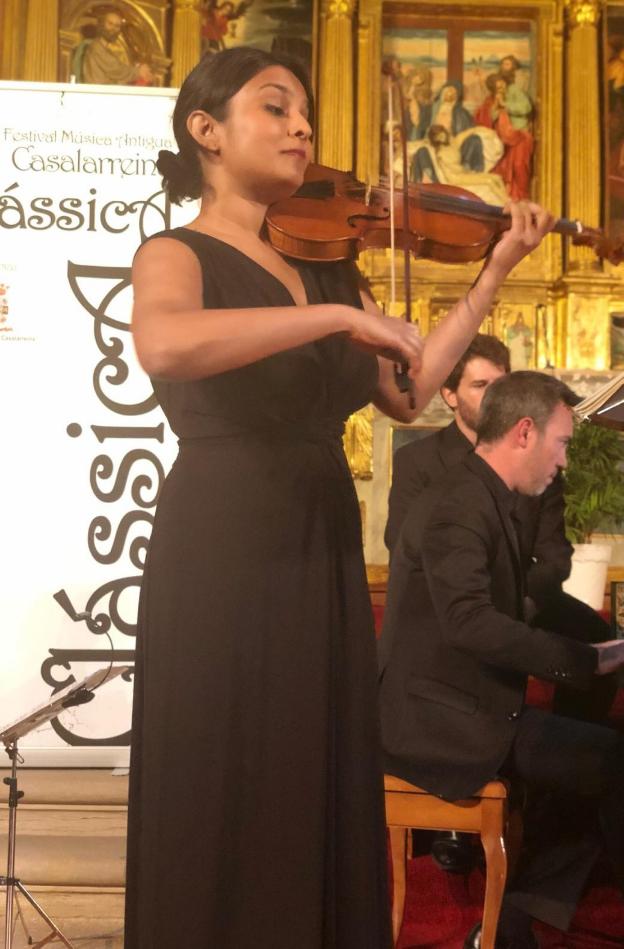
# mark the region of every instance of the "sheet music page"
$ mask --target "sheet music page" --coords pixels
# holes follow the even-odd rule
[[[608,403],[611,398],[618,390],[624,386],[624,371],[610,380],[581,402],[574,407],[574,412],[580,419],[587,419]]]
[[[93,690],[128,670],[130,666],[121,665],[110,668],[106,667],[97,670],[78,682],[73,683],[56,693],[47,701],[23,715],[17,720],[0,729],[0,744],[10,742],[28,733],[46,722],[63,709],[63,702],[80,690]]]

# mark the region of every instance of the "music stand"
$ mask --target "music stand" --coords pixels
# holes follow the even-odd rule
[[[624,431],[624,371],[620,373],[601,386],[591,394],[574,406],[574,413],[582,420],[586,420],[598,425],[620,431]]]
[[[15,875],[16,823],[18,803],[24,792],[18,790],[17,782],[18,740],[47,722],[65,709],[85,703],[92,699],[97,688],[121,674],[130,671],[131,666],[123,665],[98,670],[81,680],[56,693],[52,698],[0,732],[0,738],[11,761],[11,777],[3,778],[9,789],[8,857],[6,877],[0,876],[0,886],[6,886],[5,949],[12,949],[13,939],[13,902],[19,892],[44,920],[52,931],[37,943],[28,942],[35,949],[43,946],[57,938],[69,949],[74,949],[73,945],[50,918],[27,889]],[[25,928],[23,917],[18,903],[18,914]]]
[[[593,423],[620,431],[624,430],[624,386],[620,386],[605,403],[593,413],[588,416],[589,420]]]

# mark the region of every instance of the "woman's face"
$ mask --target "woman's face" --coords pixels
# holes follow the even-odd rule
[[[215,131],[221,167],[230,183],[241,192],[257,200],[269,203],[290,195],[299,188],[312,153],[311,138],[312,130],[308,121],[309,103],[303,86],[289,70],[279,66],[265,68],[245,84],[229,101],[226,115],[223,121],[217,123]]]
[[[455,87],[451,85],[444,87],[442,96],[443,100],[447,103],[456,103],[458,96],[457,91]]]

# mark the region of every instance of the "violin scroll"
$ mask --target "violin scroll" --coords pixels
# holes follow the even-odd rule
[[[580,222],[575,222],[578,231],[572,235],[572,243],[577,246],[588,246],[594,251],[599,259],[605,259],[615,266],[619,265],[624,259],[624,239],[616,240],[597,228],[584,227]]]

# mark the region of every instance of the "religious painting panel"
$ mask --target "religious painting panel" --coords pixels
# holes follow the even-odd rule
[[[618,311],[609,313],[610,325],[610,369],[624,370],[624,312]]]
[[[567,298],[567,330],[565,338],[566,349],[564,365],[572,368],[602,370],[609,368],[610,360],[609,352],[610,348],[609,300],[603,293],[590,297],[570,291]]]
[[[624,237],[624,3],[609,3],[607,9],[607,14],[603,20],[605,78],[605,120],[604,141],[605,163],[605,222],[612,237]]]
[[[534,369],[537,365],[538,309],[533,303],[514,303],[503,303],[497,308],[495,318],[495,333],[508,347],[510,354],[510,361],[512,370]]]
[[[104,85],[140,86],[164,86],[171,60],[165,55],[167,9],[164,0],[144,5],[133,0],[119,0],[115,2],[101,2],[90,0],[63,0],[60,11],[59,79],[63,81]]]
[[[204,0],[201,5],[201,15],[202,51],[209,53],[240,45],[252,46],[269,51],[277,51],[293,55],[306,64],[312,73],[314,41],[315,0]]]
[[[402,177],[401,149],[396,146],[406,135],[409,179],[414,182],[451,184],[466,188],[489,203],[497,205],[532,196],[532,186],[536,114],[536,28],[533,20],[494,16],[454,15],[450,9],[434,15],[418,12],[418,5],[392,3],[384,5],[382,47],[383,91],[381,101],[381,142],[380,171],[387,176],[391,165],[398,182]],[[395,78],[392,97],[388,94],[387,73]]]

